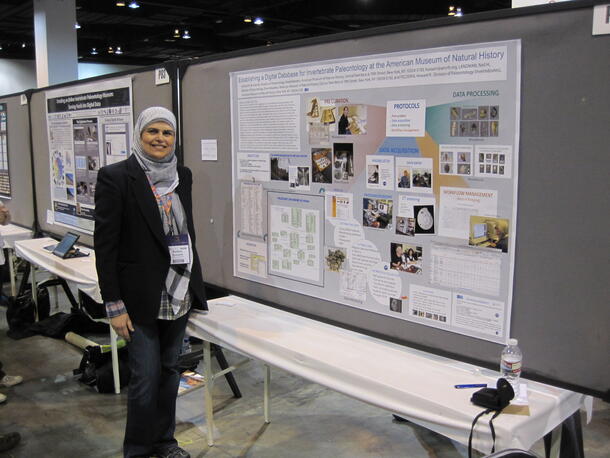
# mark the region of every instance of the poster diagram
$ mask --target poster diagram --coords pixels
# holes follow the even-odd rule
[[[131,78],[121,79],[46,91],[48,136],[50,160],[51,196],[54,222],[87,233],[92,233],[94,226],[94,201],[97,172],[102,166],[114,163],[127,158],[129,150],[132,126],[131,89]]]
[[[507,341],[510,329],[516,226],[521,43],[516,40],[364,56],[231,73],[234,234],[234,276],[403,320],[500,343]]]
[[[7,198],[11,198],[11,186],[9,169],[8,150],[8,139],[7,120],[8,116],[7,105],[6,103],[0,103],[0,197]]]

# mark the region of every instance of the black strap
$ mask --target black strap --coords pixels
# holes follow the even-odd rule
[[[474,419],[472,423],[468,442],[468,458],[472,458],[472,442],[473,432],[476,424],[481,416],[485,415],[493,411],[493,409],[489,408],[479,413]],[[492,429],[492,435],[493,436],[495,441],[495,433]]]
[[[496,438],[495,429],[493,425],[493,420],[500,414],[502,410],[497,410],[492,417],[489,422],[489,426],[491,431],[492,441],[492,446],[491,453],[495,453],[495,440]]]

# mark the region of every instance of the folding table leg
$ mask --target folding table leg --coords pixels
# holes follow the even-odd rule
[[[270,407],[269,403],[270,399],[270,370],[271,372],[270,366],[265,364],[264,389],[264,418],[266,424],[270,423]]]
[[[211,362],[211,345],[209,341],[203,341],[204,353],[204,372],[205,378],[204,393],[206,414],[207,432],[207,440],[208,446],[214,446],[214,436],[213,438],[214,430],[213,405],[212,395],[213,377]]]
[[[549,433],[550,437],[550,443],[545,443],[546,454],[548,458],[560,458],[560,451],[562,431],[562,424],[559,424]]]
[[[114,389],[116,394],[120,394],[120,376],[118,359],[117,340],[117,334],[113,328],[109,323],[110,331],[110,336],[111,354],[113,374],[114,385]]]
[[[566,419],[552,431],[544,436],[545,454],[547,458],[563,458],[567,457],[572,458],[584,458],[584,453],[581,418],[580,411],[576,411],[574,414]]]
[[[15,256],[13,248],[8,250],[9,256],[9,267],[11,287],[11,297],[15,297],[17,293],[16,286],[15,263],[16,256]]]
[[[220,346],[212,344],[214,350],[214,354],[218,362],[221,369],[224,370],[229,367],[228,363]],[[235,398],[241,398],[242,396],[233,374],[229,372],[224,375],[232,391]]]
[[[31,273],[32,299],[35,306],[35,321],[38,321],[39,316],[38,311],[37,285],[36,278],[36,268],[33,264],[31,267]]]

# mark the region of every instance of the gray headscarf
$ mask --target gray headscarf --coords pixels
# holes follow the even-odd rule
[[[175,143],[172,149],[171,153],[162,159],[156,159],[149,156],[144,152],[141,143],[141,134],[148,125],[155,122],[164,122],[170,125],[176,132],[176,119],[172,112],[162,107],[149,107],[141,112],[135,124],[133,133],[132,150],[140,164],[152,183],[158,188],[161,193],[171,186],[177,178],[177,159],[175,155]]]

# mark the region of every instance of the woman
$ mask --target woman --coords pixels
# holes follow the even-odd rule
[[[349,124],[349,108],[346,106],[344,106],[342,112],[338,125],[338,134],[341,135],[348,135],[351,133],[348,128]]]
[[[407,250],[406,257],[406,261],[409,262],[416,262],[418,258],[417,254],[415,252],[412,248],[410,248]]]
[[[99,282],[110,323],[118,334],[128,341],[130,372],[127,420],[123,448],[125,457],[156,455],[160,457],[188,457],[189,453],[178,447],[174,437],[176,398],[180,375],[176,367],[190,308],[207,310],[201,269],[196,249],[192,212],[192,176],[190,170],[177,164],[175,153],[175,116],[163,107],[151,107],[141,113],[134,127],[132,155],[126,160],[100,169],[97,177],[94,239]]]
[[[508,225],[501,221],[499,221],[495,224],[494,229],[496,240],[490,245],[493,247],[500,250],[504,253],[508,253]]]

